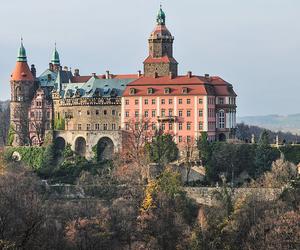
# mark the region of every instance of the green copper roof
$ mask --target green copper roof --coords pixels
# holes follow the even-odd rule
[[[19,62],[27,62],[26,51],[23,45],[23,41],[21,38],[21,44],[18,55],[17,60]]]
[[[51,62],[55,65],[60,65],[60,61],[59,54],[56,48],[56,47],[55,45],[55,49],[53,53]]]
[[[165,25],[165,22],[166,16],[163,10],[162,11],[162,6],[160,6],[160,9],[157,16],[157,24],[161,25]]]

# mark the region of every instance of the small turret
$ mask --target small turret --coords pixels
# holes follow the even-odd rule
[[[52,67],[53,70],[55,71],[59,71],[60,69],[60,59],[59,54],[56,47],[56,42],[55,44],[55,48],[53,52],[51,61]]]

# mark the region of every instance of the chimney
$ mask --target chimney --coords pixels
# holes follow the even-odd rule
[[[158,73],[156,71],[154,74],[154,78],[158,78]]]
[[[36,78],[36,69],[34,64],[32,64],[31,67],[31,72],[34,78]]]
[[[95,77],[96,77],[96,73],[92,73],[92,76]]]
[[[52,71],[53,71],[53,64],[51,63],[49,63],[49,70]]]
[[[75,69],[74,72],[74,76],[80,76],[79,69]]]
[[[141,71],[140,69],[138,72],[138,78],[140,78],[142,76]]]
[[[110,79],[110,71],[107,70],[106,73],[105,77],[106,75],[106,79]]]
[[[68,67],[66,66],[65,65],[63,69],[65,70],[63,71],[68,71]]]
[[[209,74],[205,74],[205,78],[208,79],[209,79],[210,75]]]
[[[174,78],[174,76],[173,72],[170,71],[169,74],[169,78],[172,79]]]
[[[187,73],[188,78],[191,78],[192,77],[192,73],[193,72],[189,71]]]

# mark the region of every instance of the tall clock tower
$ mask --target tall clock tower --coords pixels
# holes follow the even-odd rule
[[[155,76],[167,76],[171,74],[175,77],[178,75],[178,65],[177,61],[173,58],[173,44],[174,38],[166,26],[166,16],[161,7],[157,16],[156,22],[157,24],[154,30],[151,34],[148,40],[149,46],[149,55],[144,62],[144,73],[146,77],[157,75]]]

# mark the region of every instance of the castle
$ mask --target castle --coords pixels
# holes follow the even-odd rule
[[[209,141],[218,140],[224,141],[235,137],[236,118],[236,95],[231,84],[216,76],[198,76],[188,71],[186,75],[178,75],[178,64],[173,55],[173,46],[174,38],[166,26],[166,15],[160,7],[156,22],[156,26],[148,39],[149,49],[149,54],[144,63],[144,71],[136,74],[120,75],[111,74],[108,70],[104,75],[93,74],[88,76],[81,76],[77,68],[73,72],[66,67],[62,67],[56,46],[49,67],[40,76],[36,75],[35,65],[28,66],[26,53],[22,40],[15,68],[11,76],[11,127],[14,132],[13,145],[18,146],[26,145],[35,146],[41,146],[48,140],[54,140],[58,148],[64,148],[67,143],[71,144],[73,150],[79,154],[88,158],[92,158],[95,145],[100,158],[105,159],[110,158],[113,152],[117,152],[127,145],[123,135],[143,123],[143,130],[153,132],[159,129],[167,133],[171,133],[179,147],[183,147],[188,143],[195,143],[203,131],[207,132]]]

